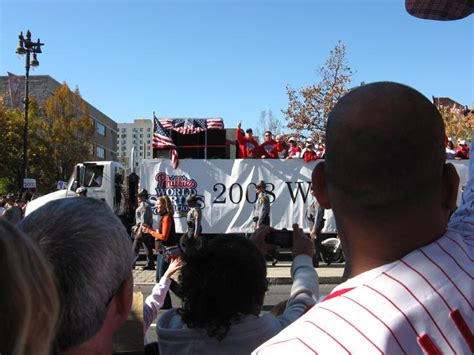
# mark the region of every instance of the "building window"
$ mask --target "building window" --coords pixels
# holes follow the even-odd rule
[[[101,147],[97,146],[96,149],[96,156],[99,158],[105,159],[105,149]]]
[[[151,143],[150,140],[147,140],[147,144],[149,145]]]
[[[122,146],[121,148],[123,152],[124,151],[126,150],[126,146]]]
[[[98,121],[95,121],[96,131],[98,135],[105,136],[106,134],[106,129],[105,125],[104,125]]]
[[[126,140],[122,140],[122,144],[126,144]]]
[[[122,134],[121,137],[122,138],[126,138],[127,135],[126,134]]]
[[[149,134],[147,134],[147,138],[150,138],[152,136]]]
[[[134,132],[138,132],[138,129],[137,128],[133,128],[132,131]]]
[[[143,128],[140,128],[140,132],[143,132]]]
[[[149,126],[147,129],[147,132],[151,132],[151,128]]]
[[[136,145],[137,144],[137,140],[133,140],[133,144]]]
[[[150,151],[148,151],[147,154],[148,158],[150,155]]]
[[[139,148],[141,150],[143,150],[143,146],[141,144]]]
[[[143,138],[143,134],[140,134],[140,138]]]
[[[126,132],[126,128],[121,128],[121,132]]]
[[[137,134],[133,134],[133,138],[137,138]]]

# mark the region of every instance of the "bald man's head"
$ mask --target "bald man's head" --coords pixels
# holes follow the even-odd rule
[[[340,206],[344,209],[358,209],[365,214],[377,213],[387,209],[402,207],[409,202],[432,194],[440,188],[442,171],[445,159],[444,140],[444,126],[441,116],[433,104],[420,93],[409,87],[400,84],[388,82],[379,82],[356,88],[343,97],[334,108],[329,116],[327,128],[326,177],[330,198],[334,207]]]

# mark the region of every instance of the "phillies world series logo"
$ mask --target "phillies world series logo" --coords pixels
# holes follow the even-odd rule
[[[188,196],[193,195],[200,197],[203,201],[198,201],[200,208],[204,208],[204,197],[197,194],[197,190],[198,184],[196,180],[187,177],[183,175],[169,175],[163,172],[161,172],[155,175],[156,187],[155,189],[156,193],[156,197],[163,196],[168,196],[172,202],[175,212],[181,216],[185,216],[190,208],[188,205],[186,200]]]

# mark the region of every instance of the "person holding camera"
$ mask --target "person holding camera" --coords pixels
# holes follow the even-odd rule
[[[174,215],[174,211],[171,200],[168,196],[158,196],[155,207],[158,215],[157,230],[153,229],[150,225],[142,225],[142,233],[149,233],[155,240],[155,248],[158,253],[157,257],[156,282],[158,283],[161,278],[169,267],[169,261],[166,260],[166,250],[170,248],[175,248],[178,242],[175,230],[175,225],[173,215]],[[171,299],[168,293],[164,302],[163,309],[168,309],[172,307]],[[173,292],[178,292],[179,287],[173,280],[170,287]]]
[[[256,184],[255,189],[256,187],[257,200],[254,206],[253,212],[252,216],[254,224],[254,228],[255,230],[264,225],[270,226],[270,204],[268,195],[266,193],[265,187],[266,183],[262,180]]]
[[[202,212],[199,206],[198,201],[202,199],[194,194],[190,194],[187,199],[187,202],[190,209],[187,214],[187,224],[188,228],[186,234],[189,239],[192,238],[197,239],[201,235],[202,231],[201,221],[202,217]]]
[[[262,179],[256,186],[257,200],[254,206],[253,214],[254,230],[256,230],[261,227],[270,225],[270,201],[265,189],[266,184]],[[271,247],[267,253],[268,257],[272,259],[272,266],[275,266],[278,262],[279,258],[279,254],[276,246]]]
[[[266,264],[261,251],[271,247],[264,241],[270,232],[270,227],[264,225],[254,232],[255,243],[246,238],[221,235],[209,240],[205,248],[201,248],[190,255],[187,251],[183,257],[183,264],[179,278],[183,303],[179,309],[171,309],[161,315],[157,322],[157,332],[160,354],[249,354],[251,350],[277,333],[300,317],[308,307],[314,305],[319,296],[319,288],[317,274],[312,266],[313,244],[310,240],[295,223],[293,227],[293,245],[292,249],[293,261],[291,272],[293,282],[286,308],[281,316],[275,317],[270,313],[260,316],[266,292],[268,288]],[[260,250],[257,245],[263,246]]]
[[[135,212],[135,223],[131,230],[134,241],[133,242],[133,249],[135,254],[134,267],[139,255],[139,251],[143,243],[147,256],[147,266],[143,267],[143,270],[155,270],[153,248],[153,237],[148,233],[143,233],[141,229],[142,224],[151,226],[153,223],[153,216],[151,208],[148,204],[147,201],[149,195],[146,189],[142,189],[137,196],[138,202],[138,206]]]

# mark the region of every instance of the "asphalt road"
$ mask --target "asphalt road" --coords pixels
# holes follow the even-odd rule
[[[271,285],[266,295],[262,312],[262,314],[268,313],[275,305],[284,300],[288,299],[289,294],[291,285]],[[156,322],[153,322],[147,333],[147,338],[149,342],[156,341]],[[322,296],[329,294],[337,285],[333,284],[320,284],[320,292]],[[144,294],[144,299],[149,295],[152,289],[152,285],[141,285],[139,286],[135,286],[135,291],[140,291]],[[174,306],[180,306],[180,300],[171,292],[172,297],[172,301]],[[165,311],[160,311],[160,314],[164,312]]]

